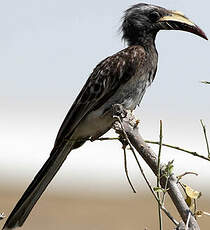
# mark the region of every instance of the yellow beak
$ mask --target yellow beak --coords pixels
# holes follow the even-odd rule
[[[207,40],[209,40],[208,39],[204,32],[194,23],[183,14],[181,12],[175,11],[169,11],[169,15],[161,17],[158,22],[166,24],[165,25],[165,29],[170,30],[181,30],[193,33]]]

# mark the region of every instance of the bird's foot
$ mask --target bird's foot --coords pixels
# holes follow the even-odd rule
[[[133,112],[134,111],[129,110],[125,110],[123,106],[120,104],[115,104],[117,105],[113,105],[112,111],[113,113],[113,117],[117,119],[116,120],[113,125],[113,130],[114,128],[115,132],[119,134],[121,131],[122,127],[122,122],[124,121],[128,124],[133,127],[133,129],[137,128],[140,122],[140,120],[136,118]],[[118,132],[119,130],[120,132]]]
[[[118,117],[122,119],[126,117],[128,112],[128,111],[124,109],[124,107],[120,104],[114,104],[112,107],[113,118],[114,118]]]
[[[140,120],[135,117],[134,110],[127,110],[120,104],[116,104],[112,106],[112,114],[113,118],[118,118],[118,119],[120,118],[121,120],[125,119],[132,123],[132,125],[134,128],[138,126],[140,122]]]

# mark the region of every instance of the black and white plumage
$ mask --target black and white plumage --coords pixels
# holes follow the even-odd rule
[[[68,113],[58,133],[54,146],[48,159],[36,176],[16,205],[6,222],[3,228],[4,230],[22,226],[29,214],[31,210],[65,160],[70,151],[81,146],[87,138],[95,138],[100,136],[107,132],[112,126],[114,119],[108,112],[114,104],[122,104],[126,110],[134,110],[141,101],[146,89],[153,82],[157,68],[158,57],[154,42],[156,35],[159,30],[184,30],[198,35],[207,39],[203,31],[182,14],[177,12],[167,10],[157,6],[145,4],[138,4],[133,6],[126,11],[123,19],[122,28],[123,38],[129,43],[127,48],[107,58],[98,64],[92,73],[73,104]]]

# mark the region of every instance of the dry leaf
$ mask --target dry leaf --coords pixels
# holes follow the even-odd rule
[[[197,211],[196,211],[195,215],[198,217],[202,217],[204,215],[210,216],[210,213],[203,211],[199,210]]]
[[[201,192],[199,192],[186,185],[185,186],[185,191],[187,195],[188,196],[193,199],[197,199],[200,198],[201,194]]]
[[[190,209],[192,210],[194,208],[194,204],[193,199],[188,196],[187,197],[185,200],[185,201]]]

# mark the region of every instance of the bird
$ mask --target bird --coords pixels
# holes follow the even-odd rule
[[[17,228],[22,226],[32,209],[67,157],[72,150],[80,147],[89,139],[95,140],[112,128],[115,119],[110,112],[113,105],[118,104],[122,105],[124,109],[132,111],[139,105],[145,93],[146,89],[150,86],[154,79],[157,71],[158,57],[158,53],[155,44],[155,39],[158,32],[162,30],[177,30],[189,32],[208,40],[204,32],[194,23],[183,14],[177,11],[169,10],[159,6],[144,3],[140,3],[132,6],[125,10],[121,27],[122,37],[127,44],[127,47],[113,55],[108,57],[100,62],[93,70],[67,114],[59,130],[53,147],[49,157],[43,166],[37,174],[20,199],[9,216],[2,230]]]

